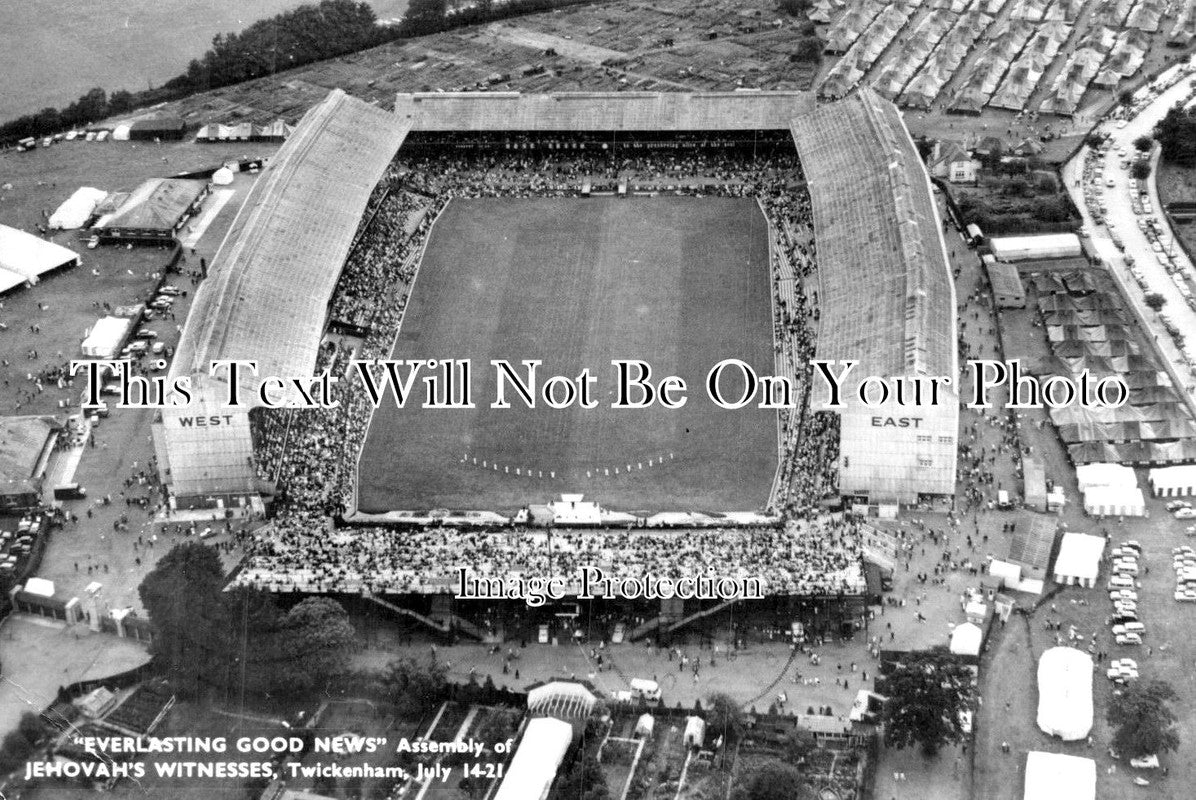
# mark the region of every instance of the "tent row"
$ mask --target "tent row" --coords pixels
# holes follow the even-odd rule
[[[1108,442],[1084,442],[1068,446],[1068,453],[1073,463],[1082,464],[1101,462],[1127,464],[1150,467],[1185,463],[1196,461],[1196,441],[1188,440],[1171,442],[1145,442],[1116,444]]]
[[[267,142],[282,142],[293,132],[295,127],[280,119],[264,125],[257,125],[246,122],[229,125],[212,123],[202,126],[195,141],[202,143],[212,143],[246,141]]]

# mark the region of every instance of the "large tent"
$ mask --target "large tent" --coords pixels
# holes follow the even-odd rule
[[[80,187],[65,201],[61,204],[49,218],[49,224],[52,229],[73,230],[82,228],[92,216],[97,205],[107,197],[107,192],[93,187]]]
[[[540,717],[530,721],[507,770],[505,778],[494,796],[494,800],[544,800],[547,796],[563,758],[571,743],[573,730],[570,724],[554,718]]]
[[[71,250],[15,228],[0,224],[0,293],[26,283],[35,284],[41,275],[63,266],[77,266],[80,262],[80,256]]]
[[[1095,585],[1105,544],[1105,538],[1081,533],[1070,532],[1064,534],[1054,568],[1054,579],[1057,583],[1071,585],[1077,584],[1090,588]]]
[[[1041,730],[1049,735],[1059,737],[1065,741],[1076,741],[1087,737],[1093,725],[1093,692],[1092,688],[1093,660],[1087,653],[1072,647],[1054,647],[1044,652],[1040,659],[1037,672],[1039,695],[1037,723]]]
[[[1158,497],[1167,497],[1186,496],[1196,494],[1196,465],[1181,465],[1154,469],[1150,470],[1148,479],[1154,495]]]
[[[115,357],[129,333],[133,323],[133,319],[122,317],[106,316],[97,321],[84,340],[81,346],[83,355],[93,358],[108,359]]]
[[[1141,517],[1146,515],[1145,499],[1141,489],[1124,487],[1097,487],[1084,492],[1084,507],[1087,514],[1097,517]]]
[[[1067,755],[1037,751],[1030,751],[1027,756],[1025,779],[1024,800],[1094,800],[1096,792],[1096,762],[1091,759]]]

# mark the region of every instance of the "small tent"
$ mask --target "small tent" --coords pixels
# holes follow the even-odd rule
[[[1057,583],[1068,585],[1078,585],[1090,588],[1095,585],[1105,544],[1105,538],[1081,533],[1069,532],[1062,537],[1060,549],[1055,561],[1053,576]]]
[[[950,652],[958,655],[979,656],[983,636],[981,628],[975,624],[967,622],[956,626],[951,635],[950,642]]]
[[[232,171],[226,166],[215,171],[212,176],[212,183],[219,186],[225,186],[231,184],[235,178]]]

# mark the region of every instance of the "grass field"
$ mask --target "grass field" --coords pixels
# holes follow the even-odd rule
[[[734,411],[717,408],[705,395],[705,375],[720,359],[742,358],[760,374],[773,373],[770,290],[765,222],[754,201],[692,198],[581,199],[577,200],[454,200],[434,228],[392,357],[472,360],[475,410],[398,409],[388,400],[376,411],[361,460],[358,507],[363,511],[436,508],[514,510],[527,503],[545,502],[564,492],[579,492],[609,508],[628,511],[683,510],[723,511],[760,509],[765,504],[776,465],[775,413],[750,407]],[[595,377],[596,408],[488,408],[497,385],[490,359],[542,359],[541,380],[555,374],[575,376],[587,366]],[[682,409],[611,409],[615,358],[650,361],[656,379],[676,374],[688,382],[688,402]]]

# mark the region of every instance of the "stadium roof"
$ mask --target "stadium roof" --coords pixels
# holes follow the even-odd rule
[[[523,94],[518,92],[402,93],[396,96],[395,114],[415,131],[585,131],[786,130],[794,116],[809,112],[814,106],[814,96],[806,92],[768,91],[700,93],[646,92],[596,92]]]
[[[956,375],[954,288],[941,237],[940,222],[925,168],[895,106],[865,88],[845,99],[793,119],[792,131],[807,179],[812,203],[819,277],[821,315],[817,353],[822,359],[853,359],[861,362],[854,375]]]
[[[144,182],[129,195],[111,217],[100,226],[106,229],[130,229],[172,232],[183,215],[205,190],[207,182],[195,180],[168,178],[158,178]]]
[[[410,128],[387,112],[335,90],[307,113],[255,184],[211,264],[208,278],[201,284],[182,336],[171,374],[206,374],[210,360],[238,358],[258,360],[260,375],[295,376],[312,374],[329,301],[372,191]]]

